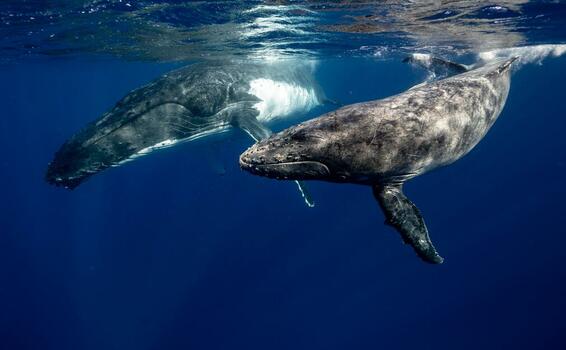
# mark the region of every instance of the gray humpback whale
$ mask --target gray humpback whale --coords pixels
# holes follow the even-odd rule
[[[424,261],[437,264],[443,261],[431,242],[422,216],[418,208],[403,194],[403,185],[407,180],[438,167],[452,163],[468,153],[484,136],[496,120],[504,106],[510,86],[510,67],[515,58],[493,62],[478,68],[440,80],[418,85],[400,94],[385,99],[350,105],[287,129],[254,145],[240,156],[240,166],[253,174],[279,179],[304,180],[321,180],[340,183],[352,183],[372,186],[373,193],[385,215],[387,224],[393,226]],[[444,67],[453,66],[445,63]]]
[[[256,141],[266,138],[272,133],[265,125],[270,121],[306,111],[326,101],[323,93],[313,78],[313,63],[283,62],[266,64],[211,62],[191,65],[169,73],[145,86],[132,91],[101,117],[73,136],[56,152],[54,160],[48,166],[46,179],[49,183],[71,189],[75,188],[89,177],[110,167],[115,167],[156,150],[211,135],[224,132],[233,127],[243,130]],[[297,182],[304,198],[309,206],[314,205],[303,185]]]

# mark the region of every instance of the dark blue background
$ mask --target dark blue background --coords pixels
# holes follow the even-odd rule
[[[99,60],[84,61],[77,58],[0,66],[0,182],[2,189],[0,220],[0,349],[377,349],[566,349],[566,182],[565,58],[547,59],[543,66],[527,65],[514,75],[507,105],[491,132],[467,157],[452,165],[415,179],[406,185],[406,192],[424,214],[433,240],[446,261],[441,267],[423,264],[393,230],[383,225],[384,218],[368,187],[310,182],[317,207],[306,209],[292,183],[273,181],[239,171],[236,158],[251,142],[240,132],[162,151],[120,168],[103,172],[72,192],[49,186],[42,180],[46,165],[62,142],[89,121],[97,118],[128,92],[176,66]],[[407,89],[424,75],[396,61],[345,59],[320,62],[318,76],[328,95],[345,103],[384,97]],[[325,106],[308,114],[310,118],[330,108]],[[219,162],[227,168],[224,177],[217,172]]]

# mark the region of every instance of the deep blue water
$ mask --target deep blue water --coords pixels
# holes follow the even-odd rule
[[[317,206],[306,208],[292,183],[259,178],[239,170],[238,155],[251,145],[248,137],[239,131],[162,151],[96,176],[74,191],[49,186],[44,180],[45,168],[62,142],[87,123],[99,117],[128,92],[183,64],[179,62],[142,61],[84,55],[57,57],[12,58],[0,66],[0,182],[3,186],[0,215],[0,349],[121,349],[566,349],[566,183],[566,123],[564,103],[566,56],[546,58],[542,65],[526,64],[514,73],[506,106],[493,128],[474,150],[460,161],[409,181],[405,191],[424,213],[433,242],[446,260],[441,266],[424,264],[390,227],[383,225],[384,218],[368,187],[314,182],[308,183]],[[398,55],[388,59],[371,55],[346,54],[320,57],[316,77],[328,96],[345,104],[386,97],[405,90],[425,79],[425,74],[400,62]],[[335,108],[329,105],[316,108],[297,120],[311,118]],[[296,121],[273,125],[278,131]]]
[[[48,186],[43,180],[44,168],[63,139],[103,112],[127,91],[167,70],[171,66],[113,61],[59,61],[3,66],[0,93],[3,107],[1,131],[3,202],[0,218],[0,277],[0,338],[5,349],[146,349],[305,348],[328,349],[353,348],[433,348],[437,349],[562,348],[565,343],[565,232],[563,223],[566,189],[563,182],[566,157],[562,96],[566,59],[550,59],[542,66],[526,66],[514,75],[508,103],[493,129],[471,154],[455,164],[414,179],[407,186],[407,193],[425,214],[433,240],[447,261],[441,266],[424,265],[393,231],[382,224],[384,219],[368,188],[352,185],[310,184],[318,206],[309,210],[298,199],[292,184],[250,176],[238,169],[236,158],[250,143],[244,135],[212,142],[226,166],[227,174],[219,177],[207,158],[209,142],[184,145],[104,173],[72,192]],[[400,63],[353,59],[322,62],[319,71],[321,84],[328,86],[328,93],[347,102],[387,96],[411,85],[419,76]]]

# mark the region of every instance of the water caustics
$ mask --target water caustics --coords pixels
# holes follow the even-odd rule
[[[254,58],[270,60],[285,57],[340,56],[346,54],[379,57],[394,52],[432,51],[438,54],[463,54],[528,45],[566,42],[564,31],[566,4],[558,2],[530,2],[523,0],[505,0],[495,3],[483,1],[438,1],[432,2],[378,1],[248,1],[244,2],[224,1],[207,2],[102,0],[80,1],[24,1],[7,0],[0,3],[0,49],[4,61],[20,57],[57,56],[89,53],[147,60],[183,61],[209,59]]]

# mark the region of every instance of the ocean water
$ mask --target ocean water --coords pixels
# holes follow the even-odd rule
[[[313,2],[56,1],[1,1],[0,5],[0,182],[3,186],[0,215],[0,349],[139,349],[566,349],[566,182],[566,110],[564,106],[566,73],[566,4],[559,2],[504,1],[497,3],[474,1],[422,3],[386,2]],[[500,57],[519,56],[505,108],[488,134],[468,155],[453,164],[410,180],[404,190],[423,213],[434,244],[446,261],[441,265],[424,264],[390,227],[383,224],[385,219],[369,187],[312,181],[307,184],[316,204],[313,209],[305,206],[292,182],[269,180],[239,170],[238,156],[254,142],[239,129],[159,151],[96,175],[72,191],[49,185],[44,179],[47,166],[65,140],[107,111],[131,91],[175,69],[196,62],[312,62],[316,81],[328,98],[341,105],[388,97],[434,77],[425,71],[401,62],[409,53],[429,54],[468,64]],[[338,107],[329,102],[269,123],[275,132]]]

